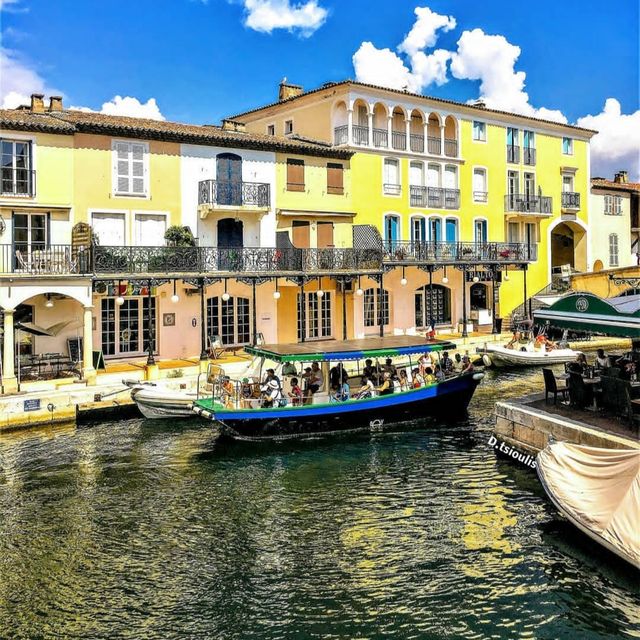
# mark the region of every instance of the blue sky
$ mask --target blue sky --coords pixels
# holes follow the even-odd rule
[[[143,0],[88,2],[65,0],[1,0],[3,65],[0,89],[26,95],[33,91],[60,91],[68,104],[98,109],[117,95],[135,97],[143,103],[154,97],[164,118],[199,123],[217,123],[221,117],[274,100],[281,77],[311,88],[329,80],[356,77],[352,57],[365,41],[373,44],[362,63],[377,82],[385,83],[385,74],[378,75],[379,61],[403,65],[412,73],[410,57],[397,49],[416,22],[415,7],[428,7],[433,14],[454,19],[455,27],[436,30],[436,44],[423,48],[428,56],[435,48],[455,53],[462,33],[481,29],[480,40],[469,44],[468,60],[475,60],[478,49],[484,50],[483,36],[504,36],[505,42],[495,55],[511,52],[510,44],[520,47],[514,70],[526,72],[527,107],[559,110],[571,123],[588,114],[601,114],[606,99],[615,98],[621,105],[620,117],[637,113],[639,107],[638,2],[623,0],[608,6],[596,1],[558,0],[527,3],[457,0],[406,1],[322,0]],[[441,85],[408,75],[425,94],[465,101],[482,93],[481,81],[455,78],[445,65],[446,81]],[[514,79],[508,68],[500,75],[501,61],[489,57],[479,74],[494,86],[494,98],[499,102],[511,89],[500,84]],[[312,26],[290,29],[276,27],[297,9],[309,10],[296,18]],[[611,127],[619,125],[613,112]],[[377,54],[388,47],[390,54]]]

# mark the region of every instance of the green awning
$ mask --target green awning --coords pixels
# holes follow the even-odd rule
[[[640,296],[627,296],[607,299],[603,299],[589,293],[572,293],[562,298],[548,308],[536,310],[533,314],[535,325],[546,326],[577,331],[629,338],[640,338]]]

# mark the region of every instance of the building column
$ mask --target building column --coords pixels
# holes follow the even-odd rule
[[[429,153],[428,140],[428,118],[427,121],[423,121],[423,135],[424,139],[423,148],[423,153],[427,154]]]
[[[393,116],[389,114],[388,119],[387,125],[388,137],[388,142],[387,147],[390,149],[394,148],[393,147],[392,140],[393,120]]]
[[[410,148],[411,142],[410,138],[411,132],[411,119],[409,118],[405,120],[405,124],[406,150],[408,151],[412,150]]]
[[[373,147],[373,113],[369,111],[368,116],[368,143],[369,147]]]
[[[440,151],[440,155],[445,155],[445,128],[444,124],[440,124],[440,138],[441,144]]]
[[[14,393],[18,390],[17,379],[15,375],[15,347],[14,324],[14,309],[4,309],[4,325],[2,386],[3,394]]]
[[[347,109],[347,125],[348,129],[347,130],[348,134],[347,138],[347,142],[350,147],[353,143],[353,109]]]
[[[83,314],[83,358],[83,378],[88,384],[92,385],[96,383],[97,377],[96,371],[93,364],[93,329],[92,325],[93,311],[93,306],[85,306]]]

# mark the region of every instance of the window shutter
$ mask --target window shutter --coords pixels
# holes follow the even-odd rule
[[[344,193],[343,176],[343,165],[336,163],[327,163],[327,192],[330,194],[338,194],[340,195]]]
[[[131,192],[138,195],[145,195],[145,145],[131,143]]]
[[[287,190],[292,191],[299,191],[301,192],[305,190],[304,177],[304,161],[296,159],[287,159]]]

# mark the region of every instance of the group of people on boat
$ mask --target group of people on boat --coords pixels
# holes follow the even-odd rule
[[[508,349],[519,350],[528,350],[527,346],[532,344],[534,350],[550,352],[558,348],[558,345],[554,342],[548,339],[547,336],[542,333],[538,334],[533,340],[525,333],[519,330],[515,330],[511,339],[504,347]]]

